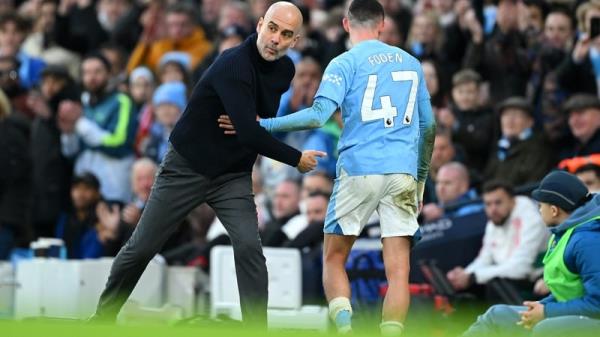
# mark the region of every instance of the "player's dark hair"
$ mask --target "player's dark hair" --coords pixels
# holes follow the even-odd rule
[[[376,0],[354,0],[350,5],[347,16],[349,21],[352,23],[360,25],[371,25],[379,22],[384,20],[384,10],[381,4]]]
[[[486,194],[500,189],[505,191],[508,195],[513,196],[515,196],[515,193],[514,188],[512,184],[506,181],[500,180],[493,180],[486,182],[483,186],[482,190],[483,194]]]

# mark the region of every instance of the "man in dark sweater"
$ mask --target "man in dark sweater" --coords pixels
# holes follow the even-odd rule
[[[302,153],[278,141],[257,123],[257,115],[262,118],[275,117],[281,94],[287,90],[294,75],[293,63],[284,53],[298,41],[303,17],[297,7],[288,2],[279,2],[272,5],[258,23],[257,32],[239,46],[224,52],[206,72],[194,89],[189,104],[171,134],[171,145],[161,165],[149,199],[134,233],[119,253],[113,265],[106,288],[101,296],[94,320],[112,321],[133,289],[148,263],[188,213],[204,201],[213,208],[227,230],[233,246],[241,305],[244,322],[266,327],[267,291],[267,271],[258,232],[256,209],[252,193],[251,170],[258,154],[295,166],[302,174],[316,167],[316,156],[324,156],[321,152],[308,150]],[[219,115],[224,112],[229,115],[237,131],[237,137],[224,135],[216,122]]]

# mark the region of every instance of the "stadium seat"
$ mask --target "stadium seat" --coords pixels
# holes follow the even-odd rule
[[[302,274],[301,255],[297,249],[287,248],[273,248],[267,247],[262,249],[265,255],[269,279],[268,325],[270,329],[277,328],[326,330],[328,322],[327,307],[311,306],[302,306],[302,285],[301,278]],[[225,315],[235,319],[241,319],[241,312],[232,246],[216,246],[211,252],[211,268],[210,273],[211,295],[211,316]]]
[[[20,261],[17,265],[16,272],[16,281],[17,287],[15,295],[15,318],[20,319],[31,317],[75,318],[85,318],[93,314],[100,295],[106,283],[113,260],[108,258],[89,260],[64,260],[40,258]],[[132,294],[131,300],[148,307],[157,307],[162,306],[164,301],[165,275],[164,260],[155,258],[151,261]]]

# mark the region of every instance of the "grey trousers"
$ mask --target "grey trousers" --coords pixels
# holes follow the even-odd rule
[[[258,231],[257,215],[252,190],[251,173],[224,174],[214,179],[210,179],[195,172],[179,154],[170,146],[159,169],[148,201],[137,226],[132,236],[119,252],[112,266],[111,271],[106,287],[101,296],[94,319],[105,321],[114,321],[120,309],[131,293],[150,260],[158,253],[163,245],[190,211],[202,203],[207,202],[214,210],[228,232],[233,245],[237,280],[243,318],[244,322],[266,327],[267,291],[268,283],[267,270]]]

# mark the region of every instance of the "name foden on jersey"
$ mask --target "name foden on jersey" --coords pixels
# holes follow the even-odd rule
[[[369,63],[373,66],[378,65],[385,63],[391,63],[395,62],[400,63],[402,62],[402,56],[398,53],[381,53],[377,54],[373,54],[368,57],[368,59]]]

